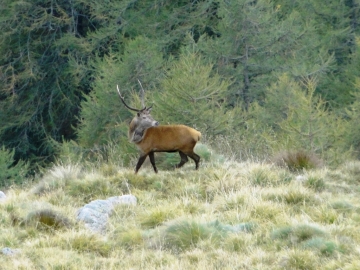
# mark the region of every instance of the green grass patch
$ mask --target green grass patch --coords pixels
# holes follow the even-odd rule
[[[121,246],[129,250],[132,250],[143,246],[145,242],[141,230],[137,228],[130,228],[125,230],[118,233],[113,234],[113,240],[116,244]]]
[[[287,226],[280,228],[274,230],[271,234],[271,238],[275,240],[280,240],[285,241],[286,245],[293,246],[308,240],[315,238],[323,237],[327,236],[327,233],[323,230],[317,227],[317,226],[305,224],[298,224],[300,225],[292,226]]]
[[[324,179],[320,177],[313,176],[309,176],[305,181],[304,186],[305,184],[305,187],[312,189],[318,192],[323,191],[326,187],[326,185]]]
[[[140,223],[142,227],[146,229],[153,228],[159,225],[173,217],[175,216],[176,211],[171,211],[168,209],[162,210],[164,209],[155,209],[148,213],[147,213],[140,217],[139,218]]]
[[[329,256],[334,254],[338,249],[338,247],[336,243],[320,237],[315,237],[303,242],[302,245],[304,248],[309,249],[316,250],[319,252],[323,255]]]
[[[68,241],[65,245],[72,249],[74,249],[81,253],[88,253],[90,252],[104,257],[108,257],[110,254],[113,248],[111,241],[106,241],[101,239],[98,235],[92,234],[87,234],[81,233],[83,234],[77,234],[66,241]]]
[[[194,221],[184,221],[177,221],[173,224],[167,227],[164,233],[164,239],[166,246],[172,249],[179,250],[183,250],[196,247],[199,241],[204,240],[210,240],[213,245],[216,246],[220,243],[227,233],[228,231],[223,228],[215,223],[211,223],[209,224],[205,223],[201,223]]]

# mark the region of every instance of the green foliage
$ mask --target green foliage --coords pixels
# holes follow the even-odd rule
[[[360,108],[360,78],[356,76],[355,87],[353,94],[353,102],[346,111],[346,114],[349,119],[347,126],[346,125],[347,131],[344,140],[347,146],[349,147],[353,147],[355,153],[358,158],[360,157],[360,141],[359,136],[360,132],[360,128],[358,124],[358,120]],[[360,49],[360,41],[358,41],[359,45],[358,45]]]
[[[13,184],[19,184],[23,183],[26,179],[26,175],[28,171],[28,163],[24,162],[25,161],[19,160],[16,164],[14,158],[15,150],[9,151],[3,145],[0,149],[0,187],[8,187]]]
[[[351,96],[350,94],[353,90],[353,77],[359,70],[358,59],[356,59],[357,51],[354,34],[357,31],[353,24],[354,22],[353,18],[359,16],[359,11],[355,2],[337,2],[336,0],[320,1],[305,0],[300,2],[296,2],[289,0],[277,0],[278,8],[279,13],[283,15],[295,10],[301,14],[304,20],[308,23],[316,25],[314,29],[316,36],[320,37],[320,41],[327,52],[333,56],[333,61],[331,65],[331,69],[326,72],[328,73],[319,83],[319,87],[315,90],[330,103],[332,108],[342,106],[351,102]],[[322,73],[325,71],[321,69],[321,65],[317,65],[317,69]],[[343,42],[347,40],[350,42]]]
[[[195,41],[189,40],[190,45],[184,48],[177,61],[173,62],[166,73],[166,77],[161,81],[160,90],[154,93],[154,97],[156,109],[153,113],[156,119],[161,119],[160,123],[180,124],[184,124],[198,129],[209,136],[213,136],[225,133],[233,129],[235,117],[234,113],[230,110],[226,110],[225,93],[230,83],[229,79],[224,79],[220,75],[213,71],[213,65],[207,63],[202,59],[200,54],[191,42]]]
[[[88,40],[82,37],[84,24],[77,24],[81,14],[85,17],[92,18],[88,10],[77,1],[70,3],[60,2],[56,6],[50,0],[28,2],[3,0],[1,6],[1,13],[5,16],[1,22],[0,52],[2,56],[0,63],[1,84],[0,97],[0,140],[8,147],[15,148],[17,161],[20,158],[31,161],[31,164],[43,165],[53,160],[56,151],[51,140],[61,141],[62,135],[68,139],[75,137],[72,127],[76,125],[76,117],[82,92],[87,90],[89,69],[84,67],[93,48]],[[71,12],[76,8],[78,12]]]
[[[303,84],[297,83],[286,75],[282,75],[279,79],[278,83],[271,85],[268,89],[267,96],[263,106],[259,106],[255,105],[250,112],[253,118],[249,122],[261,122],[266,128],[262,134],[266,141],[270,146],[273,152],[277,152],[284,149],[302,149],[306,152],[312,152],[327,160],[331,164],[336,164],[345,158],[333,153],[341,152],[345,154],[346,150],[341,141],[345,133],[343,120],[327,110],[326,103],[314,94],[316,83],[316,79],[304,79]],[[307,161],[306,155],[300,155],[298,160],[295,155],[289,155],[290,159],[300,163],[296,165],[302,166],[301,162],[305,162],[303,165],[316,166],[320,164],[313,164]],[[275,132],[275,136],[270,135]]]
[[[213,140],[213,148],[217,147],[234,159],[266,159],[275,152],[285,149],[304,149],[313,151],[329,163],[337,165],[353,153],[359,154],[358,106],[359,41],[355,34],[359,32],[359,9],[355,1],[318,1],[306,0],[299,2],[288,0],[267,1],[229,0],[175,1],[111,1],[103,2],[78,0],[53,2],[49,0],[23,1],[2,0],[0,11],[1,19],[0,48],[0,140],[7,149],[15,149],[15,163],[22,159],[30,162],[32,168],[48,165],[64,154],[58,144],[73,140],[80,146],[72,148],[71,157],[117,163],[128,165],[137,149],[127,141],[127,125],[132,116],[119,102],[115,88],[118,83],[129,104],[136,107],[140,105],[138,79],[145,85],[147,102],[154,103],[154,114],[160,123],[182,123],[198,128],[209,141]]]
[[[157,80],[162,76],[162,72],[161,68],[164,63],[162,56],[156,43],[152,43],[149,39],[143,37],[139,37],[125,44],[124,53],[121,57],[118,53],[112,53],[108,56],[103,58],[96,58],[93,63],[97,67],[96,74],[96,78],[93,85],[93,90],[85,99],[81,104],[81,121],[78,129],[79,143],[91,158],[97,158],[114,162],[119,159],[128,164],[131,155],[137,152],[136,147],[130,143],[127,137],[128,127],[132,117],[131,113],[122,103],[116,90],[116,85],[119,85],[121,93],[125,98],[127,104],[136,108],[141,108],[139,95],[141,87],[138,82],[139,79],[145,89],[145,95],[147,96],[157,84]],[[130,102],[133,96],[134,102]],[[147,106],[152,105],[145,102]]]
[[[231,77],[235,81],[227,94],[230,98],[229,103],[234,105],[239,97],[247,109],[253,101],[262,101],[268,84],[273,81],[277,73],[287,70],[297,77],[320,74],[329,69],[332,59],[326,49],[322,50],[324,45],[315,31],[316,24],[311,21],[305,21],[295,8],[285,16],[280,16],[279,7],[275,8],[271,1],[261,1],[251,2],[246,0],[236,1],[224,1],[219,1],[218,15],[222,18],[218,25],[219,37],[215,39],[208,39],[200,40],[200,48],[216,62],[220,73],[227,77]]]

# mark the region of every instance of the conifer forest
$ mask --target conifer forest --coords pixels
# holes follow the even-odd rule
[[[0,147],[1,162],[16,172],[16,166],[25,167],[31,173],[69,155],[75,155],[82,160],[109,160],[116,158],[126,166],[138,151],[127,139],[127,128],[133,114],[123,106],[116,91],[118,84],[128,103],[141,108],[139,80],[145,90],[145,101],[148,106],[153,105],[152,116],[162,124],[184,124],[198,129],[203,135],[203,142],[235,160],[267,160],[282,151],[299,150],[317,155],[329,166],[335,166],[348,159],[360,158],[360,127],[359,123],[360,95],[360,0],[177,0],[120,0],[116,1],[76,0],[39,0],[25,1],[1,0],[0,8]]]

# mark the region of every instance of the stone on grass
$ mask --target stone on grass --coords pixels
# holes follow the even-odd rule
[[[132,195],[125,195],[119,196],[111,197],[105,200],[95,200],[87,204],[83,207],[78,210],[77,215],[77,220],[84,222],[86,227],[90,230],[97,233],[104,233],[106,229],[109,216],[110,216],[113,210],[115,205],[121,204],[132,205],[136,205],[137,201],[136,197]]]
[[[9,256],[13,256],[21,252],[20,251],[19,249],[13,249],[6,247],[4,249],[3,247],[1,251],[3,255]]]
[[[3,201],[5,201],[6,197],[5,193],[2,191],[0,191],[0,202]]]

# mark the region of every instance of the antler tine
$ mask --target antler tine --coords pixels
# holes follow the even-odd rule
[[[140,85],[142,90],[141,93],[141,103],[143,108],[146,108],[144,99],[145,93],[145,92],[139,79],[138,80],[138,81]]]
[[[121,100],[126,107],[131,110],[138,112],[142,111],[138,109],[135,109],[131,107],[126,104],[123,96],[121,95],[118,85],[117,86],[117,90]]]

